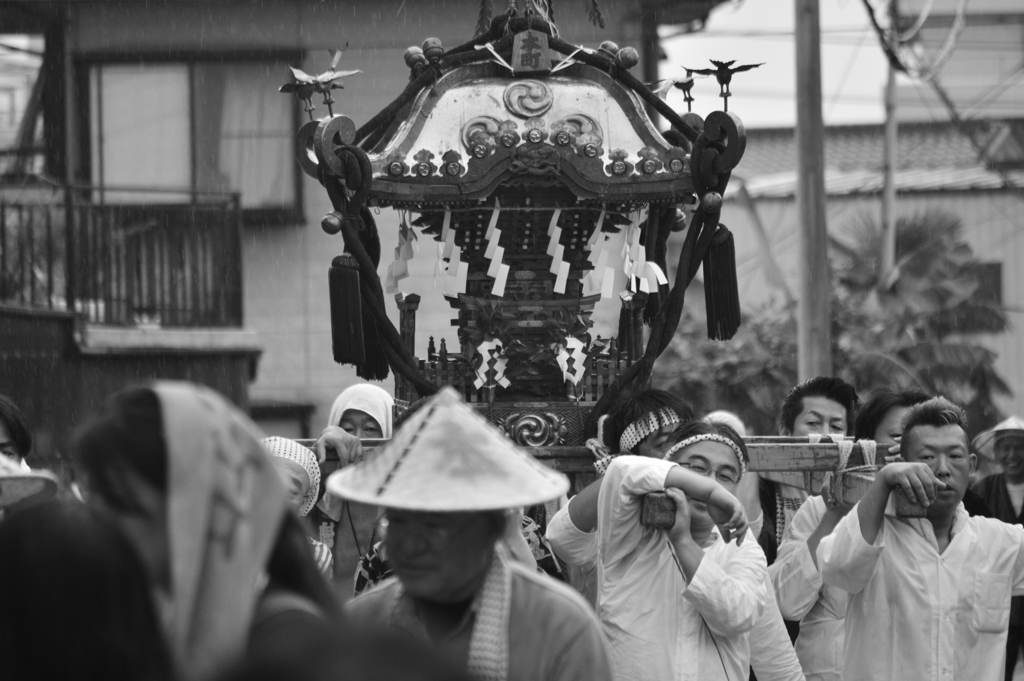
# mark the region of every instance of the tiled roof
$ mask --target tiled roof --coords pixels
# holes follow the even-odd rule
[[[971,141],[952,122],[906,123],[899,125],[896,180],[898,191],[996,189],[1003,186],[1003,176],[985,165]],[[827,126],[825,135],[826,193],[831,194],[871,193],[880,191],[883,160],[884,126],[877,125]],[[748,130],[745,154],[734,174],[747,180],[749,189],[754,196],[786,196],[794,194],[796,180],[796,158],[794,128]],[[1024,126],[1024,120],[1008,121],[973,121],[966,123],[970,132],[981,145],[998,144],[990,150],[990,156],[1002,162],[1007,151],[1016,156],[1015,140]],[[1012,171],[1006,177],[1016,186],[1024,186],[1024,172]]]
[[[950,122],[902,124],[898,126],[898,143],[897,162],[899,168],[945,168],[976,164],[978,155],[968,138]],[[825,153],[826,167],[842,170],[860,170],[881,169],[883,158],[884,126],[880,124],[867,125],[830,126],[825,129]],[[746,151],[736,172],[749,178],[796,169],[795,137],[794,128],[748,129]],[[986,121],[973,121],[966,124],[979,141],[985,143],[995,134],[998,123]]]
[[[979,166],[962,168],[908,169],[897,170],[895,176],[896,192],[995,190],[1005,187],[1003,174]],[[825,168],[825,188],[828,195],[875,194],[882,192],[883,178],[879,170],[843,170]],[[747,181],[747,188],[753,198],[786,198],[794,195],[797,183],[797,171],[792,170],[763,176]],[[1024,171],[1009,171],[1005,176],[1010,185],[1017,188],[1024,188]]]

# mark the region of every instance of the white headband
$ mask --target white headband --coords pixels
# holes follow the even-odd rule
[[[672,446],[666,453],[663,458],[667,460],[676,452],[690,445],[703,441],[708,441],[717,442],[729,446],[734,452],[738,460],[740,469],[737,483],[746,473],[746,464],[741,450],[737,444],[729,438],[718,434],[703,434],[689,437]]]
[[[630,451],[645,438],[664,427],[680,423],[681,419],[675,412],[669,409],[662,409],[656,412],[651,412],[636,421],[625,428],[619,440],[619,451]]]

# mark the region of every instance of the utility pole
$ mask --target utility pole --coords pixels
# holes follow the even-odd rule
[[[795,0],[796,92],[797,103],[796,132],[798,181],[796,190],[800,236],[800,255],[803,266],[801,271],[798,324],[798,374],[801,381],[820,375],[831,375],[832,369],[830,334],[830,302],[831,284],[827,254],[827,230],[825,204],[823,131],[820,50],[820,17],[818,0]]]
[[[889,59],[887,82],[885,92],[885,118],[882,207],[881,221],[882,233],[881,266],[881,276],[879,280],[879,288],[883,287],[895,264],[896,238],[896,195],[895,176],[897,160],[896,80],[896,69]],[[898,38],[898,11],[897,0],[890,0],[889,10],[890,28],[890,45],[896,46]]]

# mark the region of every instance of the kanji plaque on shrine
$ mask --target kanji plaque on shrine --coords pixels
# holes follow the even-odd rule
[[[533,30],[528,30],[516,35],[513,48],[512,65],[516,75],[524,75],[551,71],[551,63],[548,48],[548,38],[545,33]]]

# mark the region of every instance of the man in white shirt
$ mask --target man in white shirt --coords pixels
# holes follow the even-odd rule
[[[894,681],[941,680],[998,681],[1003,678],[1010,596],[1024,594],[1024,528],[966,514],[961,502],[977,460],[968,448],[964,411],[941,397],[910,408],[905,418],[900,451],[904,461],[883,467],[866,495],[819,546],[817,556],[824,583],[848,591],[843,681]],[[899,486],[911,501],[927,506],[924,518],[901,518],[885,515],[890,493]]]
[[[724,444],[703,442],[689,447],[674,461],[628,456],[617,457],[610,465],[601,485],[598,513],[598,614],[610,643],[609,652],[613,675],[617,681],[638,681],[652,679],[709,680],[746,679],[749,673],[749,644],[747,634],[762,614],[767,597],[764,575],[766,568],[761,549],[752,541],[727,544],[718,532],[712,514],[741,516],[743,534],[747,531],[742,505],[719,484],[682,466],[690,464],[690,455],[715,456],[698,450],[701,446],[725,448],[732,463],[713,464],[716,472],[731,464],[733,475],[738,475],[737,459]],[[669,531],[646,527],[640,521],[643,497],[648,493],[665,491],[676,503],[675,525]]]
[[[803,676],[767,580],[767,574],[761,571],[765,579],[764,590],[767,595],[764,612],[749,633],[750,663],[761,681],[803,681]],[[575,525],[566,509],[562,509],[548,524],[548,536],[557,554],[568,562],[576,564],[592,563],[597,560],[598,533],[584,531]],[[698,438],[705,434],[720,435],[719,442],[730,441],[741,451],[742,443],[735,434],[718,425],[696,423],[683,426],[673,435],[675,454],[674,458],[689,465],[691,471],[705,474],[707,466],[700,460],[700,451],[690,451],[687,441],[692,435]],[[686,658],[694,655],[692,638],[684,640],[685,653],[675,662],[670,658],[676,646],[665,645],[665,632],[657,636],[664,642],[655,652],[669,670],[664,678],[682,678],[679,674],[695,674],[698,670],[694,668],[684,672]],[[650,611],[644,614],[653,621],[661,620],[666,627],[679,629],[680,613],[652,607],[650,603],[661,597],[648,595],[637,601],[625,596],[620,600],[627,608],[631,605]],[[731,473],[714,474],[727,492],[734,495],[742,456],[724,450],[719,446],[719,454],[725,455],[725,464],[732,460]],[[613,582],[618,571],[614,565],[603,573],[608,578],[602,581],[602,596],[639,587],[643,591],[647,591],[647,585],[655,581],[653,577],[647,582],[617,585]],[[697,643],[708,646],[713,669],[709,670],[707,662],[698,669],[702,677],[723,673],[725,657],[719,658],[715,642],[707,635]],[[710,543],[705,559],[730,561],[727,546],[718,541]],[[641,567],[633,561],[624,577],[638,575]],[[630,678],[658,678],[649,670]],[[675,603],[679,598],[677,589],[668,603]],[[637,665],[648,665],[640,652]],[[739,671],[730,668],[729,679],[735,678]],[[752,544],[753,535],[748,535],[748,543]],[[624,644],[628,649],[630,642],[628,638]],[[697,446],[710,446],[704,442]],[[740,667],[746,661],[739,661]]]
[[[769,572],[782,614],[787,619],[800,622],[800,631],[794,647],[808,681],[842,681],[844,630],[843,622],[846,613],[847,595],[845,591],[822,583],[815,556],[820,541],[831,532],[851,508],[829,497],[827,485],[822,491],[822,496],[812,496],[803,504],[786,530],[775,563],[769,566]],[[856,439],[875,440],[882,452],[896,444],[902,432],[902,419],[909,408],[931,398],[919,391],[882,390],[877,392],[858,410],[854,432]]]

